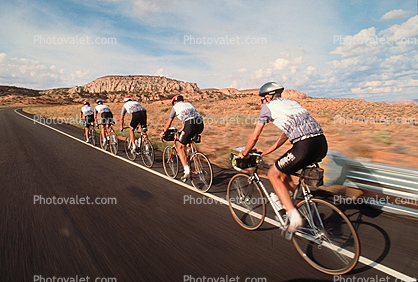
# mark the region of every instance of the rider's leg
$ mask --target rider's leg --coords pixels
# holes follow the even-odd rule
[[[86,142],[89,138],[89,128],[87,127],[85,127],[85,132]]]
[[[179,142],[176,143],[176,148],[181,162],[183,166],[184,167],[188,165],[187,159],[186,155],[185,150],[186,145],[183,144]]]
[[[101,124],[100,126],[101,130],[102,139],[104,142],[106,138],[105,131],[105,125]]]
[[[295,232],[298,227],[302,225],[302,219],[299,213],[293,204],[290,196],[289,191],[294,191],[294,185],[292,180],[290,176],[278,170],[276,166],[272,166],[268,172],[268,177],[273,186],[273,187],[281,202],[284,206],[289,216],[290,221],[288,229],[289,232]]]
[[[129,126],[130,133],[130,137],[132,145],[135,146],[135,128],[134,128],[131,126]]]

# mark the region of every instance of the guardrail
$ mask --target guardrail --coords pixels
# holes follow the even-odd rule
[[[362,190],[363,198],[369,199],[366,202],[376,207],[389,212],[411,216],[418,218],[418,170],[397,167],[373,163],[346,158],[334,152],[329,152],[327,156],[321,164],[325,170],[325,182],[325,186],[340,185]]]

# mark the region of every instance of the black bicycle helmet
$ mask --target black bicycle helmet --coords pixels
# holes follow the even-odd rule
[[[87,101],[84,101],[83,104],[85,105],[89,105],[91,104]]]
[[[284,88],[282,85],[276,82],[268,82],[261,86],[261,87],[259,91],[259,96],[265,97],[267,95],[273,95],[277,94],[280,98],[282,91],[283,93]]]
[[[172,97],[172,101],[171,99],[172,104],[173,106],[175,102],[184,101],[184,99],[182,95],[174,95],[176,96]]]
[[[97,98],[96,103],[100,105],[103,104],[103,100],[102,99],[98,99]]]

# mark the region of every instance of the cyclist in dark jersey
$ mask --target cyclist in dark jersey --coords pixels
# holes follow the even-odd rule
[[[130,130],[130,139],[132,143],[132,150],[136,150],[135,139],[135,129],[139,126],[137,125],[141,125],[141,128],[146,128],[147,126],[147,113],[145,108],[141,106],[140,102],[132,101],[131,95],[126,95],[124,98],[124,102],[127,102],[122,106],[121,117],[121,131],[123,130],[124,120],[125,114],[128,113],[132,115],[132,117],[129,128]]]
[[[89,102],[85,101],[83,102],[84,106],[81,109],[80,114],[80,118],[83,119],[84,117],[85,121],[85,132],[86,142],[90,141],[89,140],[89,128],[91,125],[94,126],[94,113],[95,115],[94,109],[90,106]]]
[[[169,118],[162,133],[160,135],[161,138],[163,138],[166,132],[170,127],[172,122],[176,116],[183,122],[183,127],[180,134],[179,141],[177,144],[177,151],[184,169],[184,175],[182,178],[183,181],[187,180],[190,176],[190,168],[186,158],[185,147],[192,142],[192,138],[197,134],[201,134],[204,128],[203,121],[202,117],[191,103],[185,102],[183,96],[179,95],[175,95],[172,99],[172,103],[173,107],[170,113]]]
[[[264,98],[262,100],[263,105],[254,131],[248,141],[245,150],[239,154],[242,157],[247,157],[249,153],[256,143],[266,123],[272,122],[283,132],[278,140],[268,149],[263,151],[262,155],[267,155],[279,148],[288,140],[293,144],[293,147],[280,157],[270,169],[268,175],[276,193],[287,211],[290,220],[288,231],[293,233],[302,223],[302,219],[292,202],[288,191],[294,191],[294,184],[290,176],[293,173],[304,167],[325,157],[328,149],[327,142],[321,127],[315,119],[300,105],[296,102],[292,100],[282,98],[281,95],[284,89],[280,84],[273,82],[268,82],[260,88],[259,95]]]

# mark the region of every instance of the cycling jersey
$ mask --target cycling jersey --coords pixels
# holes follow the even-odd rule
[[[95,111],[100,114],[102,114],[106,112],[111,112],[110,108],[108,107],[110,106],[104,105],[99,105],[95,107]]]
[[[84,116],[94,115],[94,109],[88,105],[86,105],[81,108],[81,114],[82,112]]]
[[[187,102],[180,101],[175,104],[172,109],[169,117],[172,119],[177,116],[183,123],[188,120],[195,118],[197,118],[202,119],[201,115],[198,112],[193,105]]]
[[[146,109],[139,104],[141,103],[134,101],[128,101],[123,105],[121,115],[125,115],[127,111],[130,114],[141,111],[146,111]]]
[[[271,121],[282,131],[285,133],[291,143],[293,144],[299,141],[320,135],[323,135],[323,130],[317,121],[300,105],[296,102],[292,100],[281,98],[277,98],[263,105],[257,122],[265,124]]]

